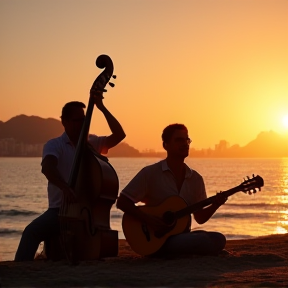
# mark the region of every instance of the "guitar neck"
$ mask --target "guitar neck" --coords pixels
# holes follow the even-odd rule
[[[195,212],[196,211],[210,205],[215,201],[216,195],[213,196],[208,198],[204,200],[194,204],[186,207],[176,212],[175,213],[175,218],[177,219],[185,216]],[[226,191],[223,191],[222,194],[224,194],[227,198],[237,192],[241,191],[240,186],[240,185],[238,186],[233,188]]]

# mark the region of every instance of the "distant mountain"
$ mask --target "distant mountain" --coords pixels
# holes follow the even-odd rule
[[[62,134],[64,130],[62,125],[60,121],[52,118],[44,119],[37,116],[32,116],[20,115],[12,118],[6,122],[0,122],[0,139],[13,138],[17,141],[22,142],[28,144],[41,144],[47,142],[49,139],[54,138]]]
[[[42,144],[40,146],[47,142],[49,139],[57,137],[63,133],[64,129],[60,121],[56,119],[50,118],[46,119],[35,116],[17,115],[6,122],[0,121],[0,151],[0,155],[11,156],[31,155],[36,156],[41,156],[41,146],[31,152],[32,148],[28,145]],[[243,147],[236,144],[229,147],[228,141],[222,140],[213,148],[195,150],[192,145],[190,152],[191,157],[251,157],[288,157],[288,137],[285,137],[273,131],[259,133],[256,138]],[[121,143],[109,150],[108,157],[159,157],[164,158],[166,155],[165,151],[159,152],[152,151],[148,152],[141,152],[124,142]],[[3,140],[1,145],[1,139],[15,138],[16,145],[12,145],[9,141]]]
[[[12,118],[6,122],[0,121],[0,139],[14,138],[17,142],[25,144],[44,144],[50,139],[57,137],[63,133],[64,129],[62,125],[61,121],[51,118],[46,119],[35,116],[18,115]],[[122,142],[109,150],[108,157],[141,157],[140,152],[136,149],[124,142]],[[0,151],[0,155],[21,156],[23,151],[20,152],[13,149],[5,154]],[[41,156],[41,153],[36,152],[33,151],[34,155],[37,153],[36,156]],[[32,155],[25,151],[23,155]],[[37,149],[41,151],[43,149]],[[1,151],[1,144],[0,149]]]
[[[109,150],[107,156],[108,157],[141,157],[141,153],[136,149],[128,144],[124,142],[122,142],[110,149]]]
[[[190,152],[190,156],[195,157],[213,157],[217,158],[222,157],[236,157],[234,158],[243,157],[251,158],[284,157],[288,157],[288,138],[273,131],[266,132],[262,132],[257,135],[256,139],[253,140],[246,145],[241,147],[237,144],[229,147],[228,142],[222,139],[218,144],[215,145],[215,149],[206,149],[196,150],[192,148]]]
[[[288,155],[288,137],[283,136],[273,131],[268,131],[270,132],[261,132],[261,133],[257,135],[256,139],[250,142],[245,146],[241,148],[241,154],[246,156],[247,157],[287,157]]]

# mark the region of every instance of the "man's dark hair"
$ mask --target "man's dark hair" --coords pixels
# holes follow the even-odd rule
[[[169,142],[169,141],[172,137],[173,133],[177,130],[184,130],[188,131],[187,127],[183,124],[182,124],[174,123],[176,124],[171,124],[169,125],[163,130],[162,137],[163,144]]]
[[[62,109],[62,114],[60,118],[63,120],[64,119],[69,119],[71,115],[71,112],[73,108],[77,107],[84,108],[82,109],[86,108],[86,105],[84,103],[76,101],[74,101],[66,103]]]

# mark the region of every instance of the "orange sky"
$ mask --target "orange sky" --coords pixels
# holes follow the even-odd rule
[[[282,119],[288,112],[288,0],[282,0],[152,0],[92,0],[0,0],[0,37],[1,41],[0,66],[0,120],[5,121],[19,114],[58,118],[62,107],[67,101],[78,100],[88,104],[89,90],[94,80],[102,71],[95,66],[95,60],[99,54],[107,54],[112,58],[117,76],[115,89],[109,88],[104,100],[107,107],[122,124],[127,135],[125,142],[138,149],[150,149],[161,150],[161,134],[164,127],[171,123],[183,123],[189,128],[193,148],[211,148],[223,138],[231,144],[245,145],[256,137],[259,132],[271,130],[286,134]],[[90,131],[99,135],[107,134],[109,130],[103,116],[95,109]]]

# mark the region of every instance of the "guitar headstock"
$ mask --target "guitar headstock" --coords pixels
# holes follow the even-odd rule
[[[248,175],[246,181],[244,178],[244,182],[238,187],[240,188],[242,192],[247,193],[250,195],[253,193],[256,193],[257,191],[261,191],[261,187],[265,186],[264,185],[264,181],[263,178],[258,175],[257,176],[251,175],[254,177],[250,178],[249,179]]]

